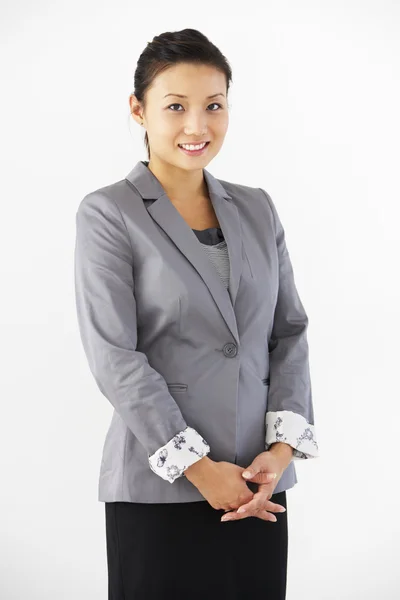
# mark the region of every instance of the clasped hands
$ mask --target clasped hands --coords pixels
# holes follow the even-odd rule
[[[249,481],[258,484],[258,491],[254,493],[252,499],[246,503],[240,505],[237,509],[233,510],[226,509],[226,514],[221,517],[221,521],[226,521],[237,520],[253,516],[268,521],[276,522],[277,518],[271,512],[281,513],[286,511],[285,507],[270,500],[283,472],[287,465],[283,465],[281,460],[271,452],[267,451],[256,456],[250,466],[246,468],[241,468],[241,475],[245,481]],[[251,489],[248,494],[252,494]]]
[[[271,449],[258,454],[247,468],[225,461],[214,461],[205,457],[187,469],[184,474],[196,487],[213,508],[217,510],[225,510],[226,514],[221,517],[221,521],[236,520],[254,516],[264,520],[276,522],[276,517],[271,512],[285,512],[286,508],[270,500],[278,482],[291,459],[292,454],[291,447],[283,443],[272,444]],[[258,491],[254,494],[246,484],[246,481],[258,484]]]

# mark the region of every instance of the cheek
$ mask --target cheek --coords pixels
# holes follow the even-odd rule
[[[227,129],[229,124],[229,113],[228,109],[224,109],[223,113],[220,114],[221,124],[225,131],[225,133]]]
[[[155,143],[162,143],[165,141],[170,140],[170,137],[174,135],[178,128],[178,122],[172,117],[175,115],[166,116],[168,115],[157,115],[159,116],[150,117],[148,122],[152,124],[147,128],[148,137]]]
[[[226,115],[221,115],[217,123],[216,123],[214,128],[218,135],[220,136],[224,136],[226,135],[229,123],[229,117]]]

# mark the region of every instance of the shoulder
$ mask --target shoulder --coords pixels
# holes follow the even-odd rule
[[[255,198],[264,203],[269,204],[272,202],[270,195],[263,188],[259,187],[251,186],[234,182],[221,179],[218,179],[218,181],[223,187],[227,192],[230,195],[234,198],[253,199]]]
[[[80,201],[77,207],[77,214],[95,209],[101,212],[118,214],[120,211],[121,204],[127,197],[132,198],[132,195],[136,193],[139,199],[140,197],[139,193],[134,188],[130,188],[125,178],[107,185],[88,192]]]
[[[217,180],[229,194],[234,196],[239,195],[252,196],[260,194],[260,188],[255,187],[221,179],[217,179]]]
[[[266,211],[275,220],[277,214],[275,205],[271,198],[270,194],[264,189],[260,187],[251,186],[221,179],[218,179],[219,182],[231,197],[234,203],[240,206],[244,203],[247,204],[251,203],[252,207],[259,206],[261,211]]]

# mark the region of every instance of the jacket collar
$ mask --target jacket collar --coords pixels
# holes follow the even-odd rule
[[[136,187],[143,199],[149,199],[156,200],[166,193],[160,182],[150,169],[148,167],[149,161],[139,161],[131,171],[124,177]],[[209,192],[213,194],[227,199],[231,199],[231,197],[219,181],[210,172],[205,169],[203,169],[204,176]]]
[[[143,200],[154,200],[147,207],[147,211],[151,216],[192,264],[206,284],[230,330],[239,345],[239,337],[234,307],[243,265],[242,242],[240,219],[236,205],[231,201],[232,197],[225,189],[219,180],[212,176],[209,171],[203,169],[204,179],[207,185],[209,195],[227,244],[230,262],[230,277],[228,291],[224,286],[215,268],[201,246],[196,236],[170,200],[160,182],[148,167],[148,161],[139,161],[125,178],[129,183],[139,193]]]

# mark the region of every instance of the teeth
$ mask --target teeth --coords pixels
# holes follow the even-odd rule
[[[203,148],[206,145],[206,141],[205,143],[198,145],[192,145],[178,144],[183,148],[189,150],[198,150]]]

